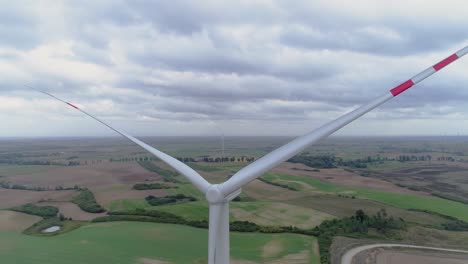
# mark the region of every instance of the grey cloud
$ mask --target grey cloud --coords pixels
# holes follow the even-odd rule
[[[280,1],[251,2],[191,1],[86,1],[80,4],[65,2],[64,31],[45,34],[47,28],[34,16],[28,17],[19,11],[0,18],[6,42],[0,45],[0,57],[5,65],[19,65],[24,68],[26,78],[8,78],[0,82],[0,90],[4,93],[24,89],[25,82],[36,88],[52,92],[72,101],[92,108],[98,115],[106,118],[128,120],[148,117],[165,121],[202,122],[233,120],[243,122],[253,130],[262,130],[258,123],[281,121],[324,120],[335,117],[384,93],[403,78],[407,65],[398,68],[397,61],[402,59],[412,66],[432,53],[440,53],[466,40],[464,24],[449,17],[442,24],[427,18],[415,18],[388,16],[360,17],[350,12],[336,12],[330,9],[321,9],[321,3]],[[414,87],[401,96],[384,105],[370,117],[375,120],[390,119],[447,117],[465,111],[464,103],[468,98],[466,78],[462,76],[450,79],[446,76]],[[63,56],[68,60],[100,65],[117,77],[101,81],[90,72],[90,80],[75,81],[63,71],[44,73],[20,62],[24,50],[61,40],[72,43],[72,56]],[[95,106],[102,101],[111,103],[114,108],[110,111]],[[18,53],[2,53],[1,46],[13,47]],[[53,24],[55,18],[45,17],[47,24]],[[106,92],[92,92],[101,89]]]
[[[193,72],[219,74],[219,73],[245,75],[265,75],[301,81],[312,81],[331,76],[337,73],[340,69],[337,65],[329,64],[324,64],[320,62],[306,61],[300,61],[296,64],[289,64],[276,61],[266,58],[260,58],[252,54],[239,53],[235,51],[223,50],[216,50],[216,48],[202,50],[182,51],[177,54],[170,54],[163,51],[159,52],[150,51],[138,54],[132,55],[132,60],[136,63],[140,63],[149,67],[155,67],[181,71],[189,71]]]
[[[444,28],[436,28],[425,25],[401,25],[379,26],[371,30],[382,31],[382,34],[375,35],[369,32],[369,28],[355,28],[349,29],[338,26],[327,29],[306,28],[299,29],[294,27],[290,28],[286,28],[281,36],[281,40],[284,44],[296,47],[312,49],[347,50],[375,54],[397,56],[417,54],[446,48],[451,46],[455,43],[462,41],[466,38],[459,26],[449,31]],[[387,37],[385,31],[389,32]]]
[[[5,46],[18,48],[25,49],[29,49],[39,44],[42,38],[37,31],[37,19],[33,15],[26,12],[22,11],[22,9],[14,8],[13,10],[8,7],[2,7],[0,10],[0,46]]]
[[[238,24],[265,24],[274,23],[283,12],[274,5],[253,1],[206,1],[202,4],[198,2],[188,0],[166,1],[128,0],[127,3],[129,8],[138,14],[139,18],[144,21],[151,21],[155,27],[166,32],[173,32],[179,34],[190,35],[194,33],[202,31],[205,27],[209,27],[215,25]]]

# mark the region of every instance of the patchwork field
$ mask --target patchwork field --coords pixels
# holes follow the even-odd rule
[[[6,209],[30,203],[35,205],[56,207],[64,217],[82,221],[85,225],[68,233],[46,238],[23,235],[21,231],[38,221],[39,217],[8,211],[0,211],[0,246],[0,257],[9,260],[13,258],[9,251],[17,252],[26,250],[31,253],[14,263],[30,263],[34,257],[40,264],[48,255],[53,263],[60,263],[69,258],[74,263],[110,263],[119,259],[121,263],[206,263],[206,230],[188,227],[147,223],[116,222],[103,224],[89,224],[91,220],[111,212],[134,212],[138,210],[166,212],[182,217],[188,221],[206,221],[208,217],[208,206],[203,195],[185,180],[160,161],[154,160],[144,151],[126,141],[115,139],[76,139],[0,141],[0,209]],[[407,138],[334,138],[320,143],[301,154],[323,161],[326,156],[335,163],[325,166],[310,166],[306,164],[287,162],[244,187],[240,200],[231,202],[230,221],[248,221],[264,226],[284,227],[293,226],[305,229],[312,229],[327,220],[352,216],[360,209],[371,215],[385,209],[388,214],[409,224],[409,228],[399,236],[402,240],[423,243],[426,234],[443,245],[467,244],[462,235],[458,241],[455,235],[464,232],[443,233],[449,222],[457,228],[466,228],[463,223],[468,222],[468,175],[468,138],[461,137],[444,141],[437,138],[418,140]],[[246,159],[257,158],[288,140],[288,138],[227,138],[225,145],[229,161],[219,162],[220,146],[218,138],[145,138],[147,142],[170,154],[185,160],[211,183],[222,182],[249,163]],[[268,235],[256,233],[233,233],[232,239],[233,263],[318,263],[318,250],[314,237],[289,234]],[[85,212],[72,202],[81,188],[87,188],[92,192],[96,201],[108,212],[96,213]],[[182,194],[197,200],[151,205],[145,198],[152,196],[160,198]],[[196,246],[186,259],[173,253],[176,241],[183,241],[185,248]],[[135,189],[134,184],[159,184],[171,187],[167,189]],[[83,249],[90,256],[80,256],[74,253],[75,248]],[[182,230],[172,237],[167,232],[177,229]],[[127,245],[129,252],[120,252]],[[123,240],[129,244],[116,245]],[[110,257],[112,250],[119,252]],[[48,249],[56,246],[62,250]],[[96,261],[88,261],[94,256]]]
[[[113,222],[115,223],[91,224],[62,235],[47,238],[30,236],[11,231],[0,231],[1,243],[6,246],[0,247],[0,257],[4,263],[53,263],[153,263],[202,263],[206,263],[207,241],[207,230],[177,225],[127,222]],[[232,233],[231,238],[231,256],[239,263],[283,263],[288,260],[295,260],[287,263],[319,263],[315,238],[300,235],[280,234],[276,235],[256,234]]]

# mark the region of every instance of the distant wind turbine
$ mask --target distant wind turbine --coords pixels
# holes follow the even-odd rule
[[[462,49],[416,75],[366,104],[336,119],[309,133],[299,137],[271,152],[243,168],[226,181],[220,184],[211,184],[190,167],[176,159],[156,149],[128,134],[111,126],[74,105],[56,97],[49,93],[41,91],[43,93],[63,102],[87,115],[118,133],[151,153],[173,168],[185,177],[197,188],[204,193],[209,205],[209,226],[208,259],[208,264],[227,264],[230,262],[229,243],[229,202],[241,193],[241,188],[248,183],[292,157],[318,141],[325,138],[361,116],[410,88],[464,55],[468,52],[468,46]]]

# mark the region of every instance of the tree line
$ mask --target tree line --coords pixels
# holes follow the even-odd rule
[[[79,190],[80,188],[76,185],[73,187],[64,187],[60,185],[58,186],[53,187],[47,186],[48,187],[37,186],[31,187],[19,184],[15,184],[8,182],[4,181],[0,181],[0,188],[9,189],[19,190],[36,191],[53,191],[72,190]]]
[[[178,186],[170,186],[160,183],[138,183],[133,185],[133,189],[136,190],[142,190],[159,189],[163,189],[178,188]]]
[[[198,200],[194,197],[182,194],[178,194],[174,195],[170,195],[161,197],[156,197],[152,195],[147,196],[145,199],[149,204],[153,206],[157,206],[175,203],[186,202],[196,201]]]
[[[230,156],[220,157],[202,156],[197,158],[189,157],[184,157],[176,156],[175,158],[180,161],[185,163],[196,162],[216,163],[225,162],[253,162],[256,158],[252,156]],[[132,157],[110,158],[108,162],[128,162],[135,161],[139,162],[152,161],[157,161],[158,159],[152,156],[143,156],[139,157]]]
[[[368,164],[375,163],[382,163],[386,161],[392,161],[394,160],[402,162],[415,161],[430,161],[434,158],[430,155],[400,155],[394,158],[382,157],[378,155],[375,157],[369,156],[366,158],[362,158],[351,160],[345,160],[339,157],[332,155],[316,155],[318,156],[309,155],[309,153],[305,153],[293,157],[288,160],[288,162],[295,163],[300,163],[306,165],[310,167],[319,168],[336,168],[340,166],[342,167],[361,168],[367,168]],[[457,160],[450,156],[441,156],[436,158],[439,161],[449,161],[453,162]]]

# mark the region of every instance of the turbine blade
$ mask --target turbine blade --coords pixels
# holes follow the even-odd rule
[[[275,150],[267,154],[261,158],[240,170],[228,180],[219,186],[220,189],[224,195],[228,195],[285,161],[304,150],[306,148],[320,140],[325,138],[361,116],[415,85],[454,61],[468,53],[468,46],[467,46],[443,60],[428,68],[410,79],[395,87],[385,94],[362,106],[349,113],[342,116],[307,134],[297,138]]]
[[[209,232],[208,253],[208,263],[211,264],[215,264],[216,246],[216,240],[220,231],[219,229],[221,217],[222,209],[221,204],[210,204],[209,207]]]
[[[132,136],[121,130],[115,128],[94,116],[76,106],[53,95],[49,93],[35,89],[35,90],[49,96],[70,106],[90,117],[104,125],[138,145],[157,157],[170,166],[185,177],[202,192],[205,194],[211,184],[206,181],[203,177],[194,170],[182,162],[163,152],[158,150],[136,138]]]

